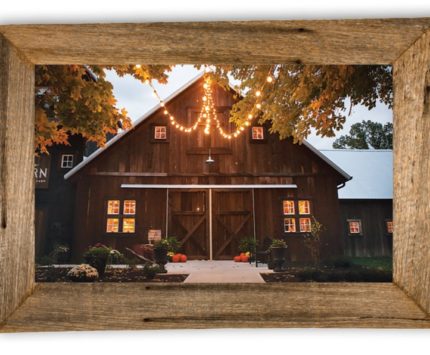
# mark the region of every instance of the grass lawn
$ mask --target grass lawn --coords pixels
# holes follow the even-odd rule
[[[342,258],[324,262],[318,266],[304,265],[290,265],[284,272],[274,273],[265,273],[261,274],[266,282],[306,282],[310,281],[319,282],[392,282],[392,257],[344,257]]]
[[[382,270],[383,271],[392,272],[393,267],[392,266],[392,258],[390,257],[351,257],[350,260],[352,265],[364,267],[370,269]]]

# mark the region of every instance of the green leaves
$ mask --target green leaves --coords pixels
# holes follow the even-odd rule
[[[392,149],[393,129],[393,124],[391,123],[382,124],[377,122],[373,122],[369,120],[365,121],[364,120],[360,123],[357,123],[351,126],[349,135],[344,135],[337,139],[333,144],[333,148],[340,149],[350,148],[353,149]]]

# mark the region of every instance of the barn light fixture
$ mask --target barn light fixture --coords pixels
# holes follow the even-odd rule
[[[206,159],[206,164],[210,165],[214,163],[215,161],[211,156],[211,148],[209,148],[209,154],[207,160]]]
[[[212,84],[210,76],[206,74],[210,73],[210,69],[208,65],[205,69],[205,79],[203,85],[204,93],[202,97],[202,107],[198,116],[193,125],[189,126],[185,126],[177,122],[176,118],[169,112],[165,103],[156,90],[151,81],[146,81],[150,86],[153,91],[153,95],[159,100],[160,106],[164,108],[163,113],[168,116],[173,127],[177,128],[180,132],[189,133],[197,129],[200,123],[204,122],[205,127],[203,132],[207,135],[211,134],[211,129],[214,124],[218,132],[223,138],[228,139],[236,138],[245,131],[245,126],[250,126],[250,122],[257,116],[258,111],[262,109],[262,102],[264,83],[260,90],[254,91],[255,99],[255,106],[252,108],[250,113],[245,116],[248,118],[238,125],[234,131],[230,133],[225,131],[222,127],[217,115],[217,111],[214,102],[212,92]],[[271,69],[265,83],[271,84],[274,80],[273,76],[271,75],[272,67]],[[214,162],[210,155],[206,163],[210,164]],[[140,64],[134,67],[139,68]]]

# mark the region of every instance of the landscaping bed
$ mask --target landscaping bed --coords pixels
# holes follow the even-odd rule
[[[391,258],[346,258],[323,264],[317,267],[294,265],[288,267],[286,271],[270,273],[260,273],[265,282],[327,282],[392,282],[392,265]]]
[[[116,267],[112,268],[108,267],[103,278],[97,282],[183,282],[188,275],[186,274],[157,274],[153,279],[149,279],[144,276],[141,268],[127,268],[129,267],[121,268]],[[55,266],[57,267],[49,266],[50,267],[42,266],[44,267],[36,266],[36,282],[71,282],[67,275],[68,271],[72,268],[71,266],[63,267]]]

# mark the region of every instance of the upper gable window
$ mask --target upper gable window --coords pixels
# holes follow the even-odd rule
[[[361,220],[356,219],[358,220],[348,220],[348,231],[350,235],[361,235],[362,233],[362,231]]]
[[[157,140],[166,140],[167,138],[167,126],[154,126],[154,139]]]
[[[73,167],[73,163],[74,157],[72,154],[63,154],[61,157],[61,168],[71,168]]]
[[[254,126],[251,131],[252,133],[252,140],[264,140],[264,128],[260,126]]]

